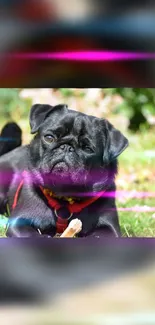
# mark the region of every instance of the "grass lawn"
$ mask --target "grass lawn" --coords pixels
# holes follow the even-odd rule
[[[132,207],[133,211],[119,211],[119,216],[122,233],[123,236],[132,237],[155,237],[155,211],[149,211],[149,208],[155,208],[155,140],[154,131],[132,135],[128,134],[127,136],[129,140],[130,144],[129,148],[119,157],[119,173],[117,177],[117,190],[121,191],[121,195],[117,197],[117,207],[122,209],[126,208],[128,209]],[[6,219],[2,215],[0,218],[0,236],[5,237],[5,223]],[[137,211],[142,208],[146,211]],[[148,197],[148,193],[153,196]]]
[[[121,228],[123,236],[134,237],[155,237],[155,141],[154,132],[148,132],[148,133],[136,135],[129,135],[130,147],[121,155],[119,160],[120,162],[119,174],[117,178],[117,190],[121,191],[125,191],[128,193],[123,197],[117,197],[117,204],[118,208],[134,208],[136,211],[119,211],[119,215]],[[143,208],[149,210],[149,207],[152,208],[154,207],[154,211],[138,211]],[[141,194],[141,197],[137,198],[138,194]],[[150,197],[147,196],[150,194]]]

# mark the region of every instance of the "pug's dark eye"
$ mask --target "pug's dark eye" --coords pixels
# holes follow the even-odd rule
[[[52,143],[54,141],[54,137],[51,135],[45,135],[44,138],[45,141],[49,143]]]
[[[90,149],[90,147],[86,145],[81,143],[80,145],[82,149],[90,153],[94,152],[93,151],[91,147]]]
[[[93,151],[90,147],[86,146],[85,145],[84,150],[90,153],[94,152]]]

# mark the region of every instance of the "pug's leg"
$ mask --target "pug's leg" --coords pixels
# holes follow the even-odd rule
[[[37,236],[49,237],[49,236],[45,234],[43,236],[42,231],[44,227],[40,228],[44,221],[45,219],[49,217],[49,223],[51,220],[51,215],[49,216],[48,208],[44,209],[42,206],[42,200],[35,196],[35,193],[28,191],[27,188],[23,188],[17,205],[12,211],[8,221],[8,227],[6,233],[7,237],[39,237]],[[31,205],[30,198],[33,197],[33,200]]]
[[[99,228],[97,229],[88,236],[88,237],[99,238],[116,238],[121,237],[121,233],[118,231],[113,232],[108,226],[104,226],[106,227]]]
[[[39,231],[32,226],[29,220],[19,217],[15,217],[17,218],[10,218],[9,222],[8,223],[8,227],[6,232],[6,236],[9,237],[25,237],[40,236],[40,235]]]
[[[21,238],[32,237],[40,237],[51,238],[51,236],[44,234],[42,234],[40,230],[34,227],[31,221],[31,220],[28,219],[23,217],[10,217],[7,228],[6,232],[6,236],[9,237],[13,237],[17,238],[17,237]]]
[[[116,238],[121,237],[121,233],[119,224],[117,215],[114,215],[110,217],[112,218],[105,218],[105,216],[100,218],[97,226],[94,231],[90,234],[91,237],[98,238],[104,237],[109,238]]]

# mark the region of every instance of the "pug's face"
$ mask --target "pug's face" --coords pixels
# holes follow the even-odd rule
[[[116,159],[119,154],[127,147],[128,143],[127,139],[106,120],[101,119],[78,112],[73,111],[68,109],[67,105],[58,105],[54,107],[47,105],[42,105],[36,104],[31,108],[30,118],[31,132],[32,134],[37,133],[37,134],[31,144],[31,151],[35,165],[40,172],[44,182],[44,185],[50,188],[54,187],[56,192],[61,193],[73,192],[90,190],[96,182],[102,182],[104,185],[108,180],[109,164]]]

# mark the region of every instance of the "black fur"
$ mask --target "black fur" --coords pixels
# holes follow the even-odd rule
[[[117,158],[128,145],[128,140],[106,120],[69,110],[66,105],[60,105],[54,106],[37,104],[31,108],[30,119],[31,133],[36,134],[30,145],[24,146],[13,151],[0,158],[0,170],[2,182],[1,181],[0,194],[1,206],[4,205],[4,199],[8,198],[8,203],[11,209],[14,196],[20,181],[24,178],[24,185],[22,188],[17,206],[14,211],[11,211],[7,233],[8,236],[22,237],[39,236],[38,229],[40,230],[42,235],[54,236],[56,231],[56,217],[54,213],[48,205],[39,188],[40,184],[41,185],[52,190],[58,195],[79,197],[80,193],[91,196],[94,193],[101,191],[113,194],[115,193],[115,177],[117,173]],[[79,234],[79,237],[93,236],[97,237],[104,236],[107,229],[116,236],[120,236],[120,231],[116,206],[115,203],[115,197],[105,195],[79,213],[73,215],[71,220],[78,217],[82,222],[82,230]],[[22,174],[23,170],[28,172],[24,176]]]
[[[22,132],[20,127],[14,122],[10,122],[5,125],[1,131],[0,138],[0,156],[1,156],[11,151],[20,146],[21,146],[22,142]]]

